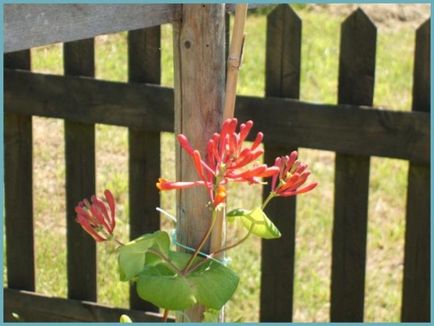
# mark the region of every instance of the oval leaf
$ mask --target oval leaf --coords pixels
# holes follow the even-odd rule
[[[194,292],[186,278],[178,275],[171,271],[165,265],[161,264],[156,266],[146,267],[139,276],[137,284],[137,294],[143,299],[150,302],[159,307],[172,310],[184,310],[194,305],[197,301],[194,295]]]
[[[187,278],[194,287],[196,292],[197,301],[209,308],[218,310],[222,308],[227,301],[232,297],[238,285],[239,279],[237,275],[231,270],[220,263],[213,261],[211,261],[200,268],[191,273]]]
[[[172,310],[183,310],[192,306],[196,303],[202,304],[208,308],[215,309],[220,309],[231,298],[237,287],[239,280],[238,276],[228,268],[218,262],[212,261],[208,261],[192,272],[184,276],[177,274],[165,261],[155,266],[146,266],[138,278],[137,287],[137,291],[140,297],[145,300],[150,302],[159,307]],[[191,255],[186,253],[170,251],[169,256],[172,263],[180,269],[184,267]],[[205,259],[196,257],[194,264],[199,263]]]
[[[247,230],[251,229],[251,233],[264,239],[273,239],[280,238],[281,234],[278,229],[266,215],[260,207],[259,207],[241,216],[241,220],[244,226]]]
[[[132,323],[132,322],[131,318],[127,315],[126,314],[122,314],[120,317],[120,323]]]
[[[120,279],[122,281],[127,281],[138,275],[144,268],[147,252],[151,247],[165,254],[169,253],[170,241],[169,235],[165,232],[161,231],[157,231],[151,234],[146,234],[126,244],[119,249],[118,263],[119,267]],[[159,259],[154,255],[148,259],[155,264]]]

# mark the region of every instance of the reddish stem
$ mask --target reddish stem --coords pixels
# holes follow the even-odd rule
[[[161,321],[163,322],[167,322],[168,317],[169,313],[169,310],[168,309],[164,309],[164,311]]]

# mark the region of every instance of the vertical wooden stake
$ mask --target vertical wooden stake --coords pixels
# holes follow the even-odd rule
[[[239,69],[241,65],[245,37],[244,32],[244,28],[247,12],[248,4],[237,4],[235,8],[235,17],[231,43],[227,62],[226,86],[225,95],[223,117],[225,119],[232,118],[234,115],[238,74]],[[222,248],[222,246],[225,241],[225,223],[226,211],[221,209],[216,216],[216,225],[213,233],[211,236],[211,252],[215,252]],[[218,254],[220,257],[225,254]]]
[[[214,132],[218,131],[222,122],[225,79],[225,37],[224,4],[208,4],[206,5],[182,5],[182,21],[174,25],[175,111],[175,132],[185,134],[194,148],[198,149],[204,157],[207,142]],[[209,226],[211,216],[211,212],[206,204],[209,200],[207,193],[201,188],[194,188],[177,192],[177,241],[185,245],[196,247]],[[176,151],[176,162],[177,180],[194,180],[198,178],[190,157],[181,150],[177,144]],[[204,307],[196,306],[177,317],[177,321],[188,321],[195,322],[203,320]],[[209,242],[202,251],[209,251],[210,247]]]
[[[225,96],[224,119],[230,118],[234,116],[234,112],[236,96],[236,89],[238,77],[238,73],[242,58],[242,53],[244,45],[244,29],[247,12],[248,4],[237,4],[235,8],[235,15],[234,24],[228,59],[227,74],[226,89]]]

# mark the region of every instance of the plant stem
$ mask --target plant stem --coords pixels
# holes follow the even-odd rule
[[[166,262],[167,262],[170,267],[176,272],[179,274],[181,274],[181,270],[178,269],[170,260],[170,259],[160,252],[152,249],[148,249],[148,252],[153,254],[161,258]]]
[[[252,231],[255,224],[253,222],[251,226],[249,229],[248,233],[240,240],[235,243],[232,244],[218,250],[217,250],[206,257],[206,259],[200,262],[189,270],[186,272],[188,273],[192,272],[204,264],[212,258],[219,253],[226,251],[235,247],[246,241],[251,234]]]
[[[249,229],[248,233],[241,239],[237,242],[220,249],[210,254],[211,257],[215,255],[224,251],[226,251],[235,247],[239,245],[248,239],[249,235],[250,236],[253,229],[253,227],[255,224],[256,223],[252,223],[252,225]]]
[[[164,309],[164,311],[161,321],[163,322],[167,322],[169,311],[168,309]]]
[[[216,212],[217,211],[213,210],[211,223],[207,231],[201,240],[193,255],[192,255],[184,268],[180,274],[185,275],[186,272],[191,265],[210,236],[215,223],[216,217]]]
[[[124,245],[122,242],[115,238],[113,238],[114,241],[121,246],[125,246]]]
[[[267,205],[269,202],[269,201],[275,197],[275,193],[274,192],[270,192],[269,196],[267,197],[262,206],[262,210],[264,210]]]

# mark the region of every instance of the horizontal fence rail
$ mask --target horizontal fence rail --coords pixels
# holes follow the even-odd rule
[[[119,322],[119,318],[123,314],[127,315],[136,322],[158,322],[162,319],[160,315],[136,310],[117,308],[106,306],[88,301],[84,301],[45,296],[33,292],[11,289],[4,289],[5,308],[4,311],[4,321],[8,322],[15,321],[50,322]]]
[[[340,104],[316,104],[285,98],[263,98],[238,95],[235,115],[242,120],[252,119],[256,121],[255,128],[264,132],[267,140],[286,146],[295,146],[342,152],[350,154],[378,156],[404,159],[421,163],[429,163],[429,138],[430,126],[427,112],[407,112],[375,109],[363,106]],[[139,128],[149,131],[173,131],[173,89],[153,85],[126,83],[96,80],[84,77],[47,75],[6,69],[4,94],[5,102],[5,112],[10,112],[71,120],[86,123],[98,123]]]
[[[96,4],[5,4],[4,9],[4,49],[5,53],[22,50],[54,43],[74,41],[111,33],[141,29],[173,22],[181,19],[181,5],[173,4],[130,4],[118,5]],[[249,4],[249,10],[264,6],[270,6],[267,4]],[[234,5],[229,4],[225,7],[228,12],[234,11]]]
[[[180,5],[158,4],[140,5],[136,4],[122,5],[110,5],[102,4],[98,5],[80,4],[46,4],[42,5],[22,4],[5,4],[4,9],[4,47],[5,53],[58,42],[66,42],[89,38],[99,35],[143,28],[169,23],[180,19]]]
[[[174,132],[174,89],[159,86],[161,78],[160,24],[179,21],[182,17],[181,5],[46,5],[8,4],[5,8],[5,51],[9,52],[55,42],[64,42],[64,76],[35,73],[31,72],[29,49],[5,55],[4,88],[5,131],[5,181],[6,249],[8,268],[8,288],[4,288],[6,321],[15,321],[14,312],[25,321],[118,321],[120,314],[126,313],[136,321],[159,321],[156,307],[139,299],[132,286],[130,293],[130,310],[97,305],[96,264],[95,245],[73,221],[73,205],[95,191],[95,123],[127,127],[129,148],[129,197],[131,238],[160,228],[159,214],[153,209],[160,204],[160,198],[153,185],[160,174],[161,152],[160,132]],[[336,152],[330,315],[331,321],[364,321],[366,250],[368,212],[370,156],[376,156],[408,160],[410,167],[408,175],[404,270],[401,315],[401,321],[429,321],[430,207],[429,203],[430,123],[430,19],[417,30],[416,38],[412,111],[405,112],[372,107],[375,81],[376,43],[377,28],[362,10],[356,10],[342,23],[339,64],[338,104],[318,104],[299,100],[302,34],[302,21],[288,5],[279,5],[267,16],[266,79],[265,97],[237,96],[235,116],[243,121],[250,119],[255,121],[255,129],[266,134],[264,142],[266,164],[271,164],[274,157],[302,147]],[[65,119],[65,134],[68,264],[68,298],[53,298],[35,293],[35,273],[33,232],[32,153],[32,116]],[[270,215],[280,217],[274,221],[284,234],[281,239],[264,243],[262,247],[260,321],[293,321],[294,264],[296,248],[296,198],[284,202],[276,201],[267,208]],[[128,30],[128,83],[94,80],[94,36]],[[226,11],[233,11],[233,5],[226,5]]]

